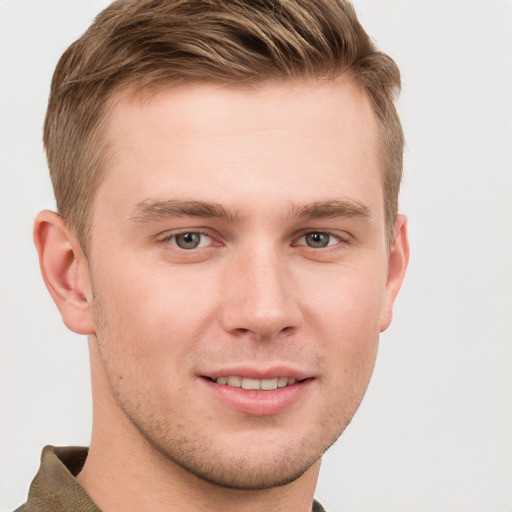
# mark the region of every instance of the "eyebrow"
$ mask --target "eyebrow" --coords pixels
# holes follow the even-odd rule
[[[135,223],[157,222],[172,217],[186,217],[215,218],[235,223],[244,219],[237,209],[230,209],[216,202],[186,201],[172,199],[161,201],[147,199],[137,204],[130,219]],[[289,214],[289,218],[301,220],[310,220],[330,218],[359,218],[366,219],[370,218],[369,208],[357,201],[344,199],[337,200],[320,201],[301,206],[292,205]]]
[[[241,221],[241,216],[237,210],[229,209],[218,203],[214,203],[198,201],[186,201],[169,199],[162,201],[145,200],[137,204],[131,219],[134,223],[155,222],[164,220],[170,217],[182,217],[184,216],[206,218],[217,218],[233,222]]]
[[[292,208],[291,216],[300,220],[310,220],[330,218],[354,218],[369,219],[371,215],[368,207],[357,201],[349,199],[333,200],[316,202],[302,206],[296,206]]]

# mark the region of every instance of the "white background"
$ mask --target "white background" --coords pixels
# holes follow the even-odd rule
[[[340,441],[325,457],[317,495],[332,512],[512,512],[512,65],[512,2],[508,0],[355,0],[362,23],[384,51],[390,53],[402,68],[404,89],[399,105],[407,138],[406,171],[401,207],[410,219],[412,256],[407,280],[396,307],[394,324],[382,339],[376,371],[363,405]],[[30,482],[37,469],[40,450],[44,444],[88,444],[91,412],[86,339],[67,332],[40,278],[31,238],[32,220],[39,209],[54,205],[41,142],[41,130],[52,71],[63,50],[84,31],[96,13],[108,3],[102,0],[0,0],[0,250],[1,378],[0,509],[9,510],[23,502]]]

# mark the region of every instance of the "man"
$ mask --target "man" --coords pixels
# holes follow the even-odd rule
[[[66,325],[75,332],[88,335],[93,389],[93,430],[89,449],[47,447],[23,511],[70,510],[238,510],[300,511],[323,510],[313,497],[322,455],[346,428],[364,395],[374,364],[380,332],[387,328],[408,261],[406,220],[396,213],[402,166],[403,136],[392,98],[399,87],[399,71],[391,59],[376,50],[347,2],[330,0],[274,1],[137,0],[116,2],[100,14],[89,30],[63,54],[55,72],[43,135],[59,213],[44,211],[37,216],[34,232],[43,277]]]

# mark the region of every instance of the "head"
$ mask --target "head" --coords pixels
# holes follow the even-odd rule
[[[267,82],[320,79],[331,80],[341,76],[350,76],[369,96],[377,120],[387,234],[391,242],[397,210],[402,170],[404,140],[400,122],[393,101],[400,88],[400,71],[391,58],[378,50],[360,24],[350,3],[343,0],[309,0],[265,2],[192,0],[184,1],[121,0],[114,3],[98,15],[95,22],[83,36],[68,48],[60,60],[54,74],[44,131],[44,140],[58,211],[75,231],[83,248],[87,252],[91,226],[91,215],[95,194],[107,171],[109,148],[104,132],[111,108],[122,91],[141,92],[156,91],[183,84],[207,83],[248,87]]]
[[[344,430],[360,403],[373,369],[380,334],[390,323],[392,306],[404,276],[408,255],[405,220],[396,213],[402,162],[403,137],[393,103],[400,76],[392,60],[375,49],[348,3],[328,0],[280,1],[117,1],[99,15],[92,28],[63,55],[55,74],[45,128],[45,142],[61,218],[45,212],[36,222],[36,242],[46,283],[70,329],[89,335],[95,408],[101,426],[95,430],[108,450],[119,439],[143,455],[141,465],[162,456],[168,466],[224,487],[251,490],[285,485],[318,471],[319,458]]]

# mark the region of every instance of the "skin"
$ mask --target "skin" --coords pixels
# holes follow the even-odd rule
[[[89,456],[78,479],[102,510],[310,510],[322,454],[341,435],[359,405],[372,373],[380,333],[389,326],[393,304],[406,271],[408,248],[405,217],[397,217],[394,244],[387,246],[382,181],[377,150],[377,127],[368,96],[345,77],[335,81],[267,84],[249,89],[204,85],[177,87],[144,97],[118,96],[106,132],[113,149],[106,176],[95,197],[90,255],[86,259],[73,233],[54,212],[42,212],[36,221],[35,236],[45,281],[70,329],[89,335],[95,420]],[[226,401],[210,378],[245,373],[272,375],[295,373],[305,380],[296,385],[297,393],[258,402],[254,391],[234,405]],[[200,242],[196,248],[181,248],[189,240]]]

